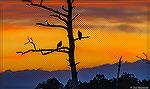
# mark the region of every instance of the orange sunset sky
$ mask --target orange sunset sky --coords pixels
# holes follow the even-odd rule
[[[80,30],[84,36],[89,36],[91,38],[76,42],[76,47],[75,56],[76,62],[80,62],[78,69],[87,67],[91,67],[100,65],[108,63],[113,63],[117,62],[121,55],[124,59],[122,60],[132,62],[138,60],[136,57],[137,55],[141,56],[142,52],[148,53],[148,39],[147,34],[148,28],[148,5],[150,5],[149,0],[75,0],[74,4],[76,7],[73,14],[78,13],[81,15],[74,21],[74,36],[77,37],[77,31]],[[29,45],[24,46],[23,44],[28,41],[27,38],[28,36],[32,37],[38,48],[56,48],[57,43],[61,40],[63,41],[63,45],[66,46],[68,42],[67,39],[66,31],[62,29],[44,27],[35,25],[36,22],[43,22],[48,19],[50,23],[60,24],[59,21],[49,17],[51,13],[39,8],[31,7],[27,6],[26,3],[19,0],[0,0],[1,14],[0,18],[1,24],[1,47],[2,51],[0,53],[1,66],[0,71],[4,71],[9,69],[15,71],[19,70],[32,69],[57,70],[69,69],[68,64],[66,60],[68,58],[66,54],[56,53],[51,54],[43,56],[39,53],[30,53],[23,55],[16,54],[17,51],[23,51],[33,48]],[[60,9],[62,8],[59,6],[65,4],[65,0],[45,0],[44,4],[53,8]],[[38,0],[32,0],[37,3]]]

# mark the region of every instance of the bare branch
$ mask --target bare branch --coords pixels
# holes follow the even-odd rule
[[[69,60],[67,59],[65,60],[69,62]]]
[[[147,53],[141,53],[146,57],[144,58],[137,56],[136,57],[144,61],[148,64],[150,64],[150,60],[149,62],[148,57],[146,54]]]
[[[147,56],[144,52],[143,54],[146,58],[147,60]]]
[[[86,36],[88,37],[81,37],[81,39],[89,38],[91,36]],[[77,39],[74,39],[74,41],[79,40],[79,38],[75,38]]]
[[[29,38],[28,36],[27,40],[28,38],[28,43],[27,41],[24,45],[30,44],[29,43],[33,45],[33,46],[36,51],[36,47],[35,43],[34,43],[32,38],[31,37]]]
[[[55,52],[60,52],[67,53],[67,55],[70,49],[69,48],[64,46],[54,49],[38,49],[37,51],[37,49],[34,42],[33,43],[33,39],[31,37],[29,38],[28,36],[27,40],[28,38],[28,43],[27,41],[24,45],[28,44],[32,44],[34,48],[35,49],[31,49],[24,52],[20,51],[15,53],[23,55],[30,52],[41,52],[42,56],[43,55],[49,54]],[[44,52],[46,53],[43,53]]]
[[[81,62],[77,62],[76,64],[75,62],[75,66],[76,66]],[[67,65],[70,66],[72,65]]]
[[[47,52],[43,53],[43,51],[47,51],[42,49],[41,48],[41,53],[42,55],[46,55],[54,52],[60,52],[67,53],[69,52],[64,50],[66,49],[62,50],[54,49],[48,50],[51,52]]]
[[[59,25],[49,24],[46,20],[47,24],[39,23],[35,23],[38,25],[51,27],[57,27],[62,28],[67,30],[68,28],[65,26]]]
[[[76,6],[72,6],[72,9],[76,8],[74,7]]]
[[[64,22],[67,24],[68,24],[67,20],[63,18],[59,15],[51,15],[49,16],[55,17]]]
[[[144,58],[137,56],[136,57],[142,60],[147,60],[147,55],[145,53],[141,53],[146,57]]]
[[[40,4],[42,7],[43,1],[43,0],[41,0]]]
[[[62,50],[58,50],[57,52],[67,53],[68,55],[68,51]]]
[[[32,49],[24,52],[22,52],[20,51],[15,53],[23,55],[27,53],[35,51]]]
[[[36,4],[34,3],[30,0],[24,0],[22,1],[26,1],[31,3],[27,5],[32,6],[34,6],[42,8],[46,10],[48,10],[54,13],[59,14],[67,18],[67,15],[57,10],[55,10],[52,8],[47,7],[42,5],[43,1],[44,0],[41,0],[41,3],[40,4]]]
[[[80,62],[78,62],[73,65],[77,66]],[[72,65],[67,65],[70,66]],[[67,61],[69,61],[68,59]]]
[[[67,12],[68,12],[68,10],[64,8],[66,7],[62,6],[62,9]]]
[[[117,64],[118,67],[120,67],[122,62],[122,56],[121,56],[118,63]]]
[[[143,57],[135,56],[138,58],[142,60],[146,60],[142,58]]]
[[[41,54],[44,55],[46,55],[52,53],[53,51],[48,52],[44,53],[43,52],[41,49]]]
[[[79,15],[78,13],[75,17],[73,17],[72,21],[76,19]]]
[[[62,47],[58,49],[65,49],[69,50],[69,48],[67,47],[62,46]]]
[[[32,1],[30,0],[22,0],[23,2],[27,2],[32,3]]]
[[[77,65],[81,62],[78,62],[74,65]]]
[[[36,50],[36,46],[34,42],[30,42],[34,47],[35,51]]]
[[[54,49],[40,49],[36,50],[34,49],[28,50],[24,52],[18,51],[20,52],[15,52],[18,54],[22,54],[23,55],[30,52],[39,52],[43,55],[46,55],[54,52],[58,52],[67,53],[68,55],[68,51],[65,50],[69,48],[67,47],[60,47],[62,48]],[[63,50],[62,51],[62,49],[63,49]],[[46,53],[43,53],[44,52]]]

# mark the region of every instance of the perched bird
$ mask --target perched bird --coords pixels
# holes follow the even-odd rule
[[[78,29],[78,37],[80,41],[82,37],[82,34]]]
[[[62,41],[60,41],[57,45],[57,49],[62,46]]]

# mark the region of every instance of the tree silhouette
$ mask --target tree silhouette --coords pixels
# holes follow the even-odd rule
[[[119,82],[118,89],[130,89],[130,87],[137,86],[138,86],[138,79],[132,74],[131,74],[124,72],[120,78],[119,77]]]
[[[146,86],[150,88],[150,80],[149,80],[143,79],[145,80],[139,81],[139,86],[144,87]]]
[[[73,89],[74,87],[73,81],[70,79],[66,82],[68,83],[65,85],[65,89]]]
[[[81,83],[83,82],[79,81],[79,89],[90,89],[89,83],[85,82]]]
[[[110,85],[110,81],[107,79],[106,79],[104,75],[98,74],[93,78],[94,79],[89,82],[90,88],[91,89],[112,89],[112,87]]]
[[[116,87],[116,89],[118,89],[118,84],[119,82],[118,81],[120,73],[121,66],[122,60],[122,56],[121,56],[118,63],[117,64],[118,69],[117,74]]]
[[[40,3],[39,4],[35,3],[31,0],[21,0],[24,2],[28,2],[28,4],[26,5],[32,6],[39,7],[43,9],[53,13],[53,14],[49,16],[55,18],[56,18],[63,22],[65,24],[63,25],[50,24],[47,19],[44,23],[36,23],[36,24],[41,26],[52,27],[61,28],[65,30],[66,32],[67,30],[67,34],[69,42],[69,47],[62,46],[62,41],[61,41],[57,44],[57,48],[53,49],[37,49],[35,44],[32,39],[33,38],[28,38],[28,42],[26,44],[25,42],[25,46],[27,44],[32,44],[34,48],[35,49],[31,49],[23,52],[22,51],[16,52],[23,55],[30,52],[39,52],[43,55],[45,55],[55,52],[62,52],[68,54],[69,59],[67,60],[69,63],[70,68],[71,66],[71,71],[73,83],[75,87],[73,88],[76,89],[78,88],[78,82],[76,66],[78,63],[75,62],[74,49],[75,51],[75,41],[80,40],[85,38],[89,38],[89,36],[83,37],[81,32],[79,31],[77,31],[81,33],[78,33],[78,38],[74,38],[73,31],[73,20],[75,20],[79,15],[80,14],[75,14],[77,15],[73,16],[74,5],[73,7],[74,0],[66,0],[67,6],[65,7],[66,6],[61,6],[61,9],[64,11],[62,12],[58,10],[56,10],[50,7],[43,5],[43,0],[40,0]]]
[[[97,74],[93,79],[88,82],[87,81],[83,82],[79,81],[78,89],[116,89],[116,80],[117,80],[116,78],[108,79],[103,75],[101,74]],[[150,80],[145,80],[147,79],[141,80],[137,79],[134,74],[132,74],[124,72],[118,79],[118,89],[149,89],[150,87]],[[65,86],[61,83],[55,78],[52,78],[48,79],[48,80],[38,84],[35,89],[73,89],[74,85],[72,80],[70,79],[68,80],[66,85]],[[142,88],[137,88],[140,87]]]
[[[149,79],[150,75],[150,59],[149,61],[148,57],[146,53],[141,53],[146,57],[144,58],[137,56],[136,57],[140,59],[146,63],[147,65],[147,78],[149,81],[150,77]]]
[[[59,82],[56,78],[51,78],[49,79],[45,82],[39,83],[36,87],[35,89],[63,89],[64,88],[63,84]]]

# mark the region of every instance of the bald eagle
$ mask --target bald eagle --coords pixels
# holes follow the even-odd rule
[[[78,37],[80,41],[82,37],[82,34],[78,29]]]
[[[57,45],[57,49],[62,46],[62,41],[60,41]]]

